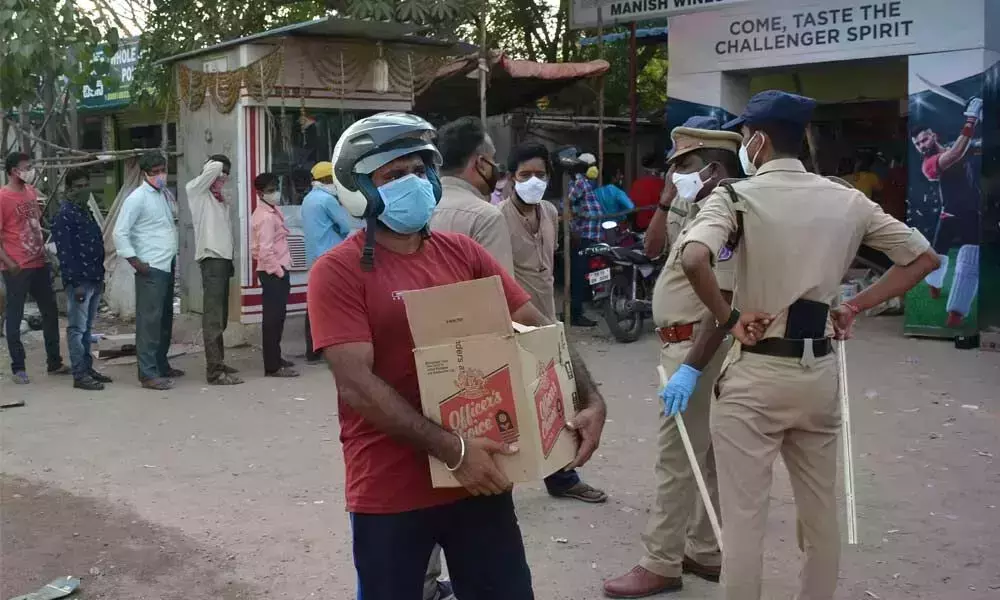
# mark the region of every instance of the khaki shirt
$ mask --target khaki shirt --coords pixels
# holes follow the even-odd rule
[[[671,203],[670,208],[667,213],[667,223],[666,227],[667,235],[667,242],[672,248],[679,238],[682,231],[692,221],[698,210],[698,205],[689,201],[680,199],[675,197]]]
[[[680,259],[681,239],[685,237],[682,232],[693,222],[702,205],[707,199],[698,204],[675,198],[668,216],[668,232],[671,248],[667,259],[654,287],[652,305],[654,322],[657,327],[666,327],[700,322],[710,312],[698,297],[683,271]],[[722,259],[715,259],[715,273],[721,289],[728,291],[734,290],[736,263],[733,253],[725,252]]]
[[[509,273],[514,273],[510,234],[506,220],[497,207],[493,205],[471,184],[457,177],[446,176],[441,178],[442,188],[442,198],[435,210],[430,222],[431,230],[451,231],[467,235],[484,247]]]
[[[861,243],[883,252],[896,264],[907,265],[929,249],[931,245],[923,235],[888,215],[861,192],[807,172],[800,161],[793,159],[778,159],[765,164],[754,177],[733,184],[741,200],[735,206],[723,188],[718,188],[704,201],[697,217],[683,236],[682,247],[692,242],[700,242],[717,254],[737,227],[736,211],[744,212],[744,234],[735,260],[737,269],[736,288],[740,310],[765,312],[775,317],[764,337],[784,337],[788,307],[800,298],[834,305],[838,299],[842,277],[854,259]],[[832,333],[832,321],[828,321],[827,332]]]
[[[521,214],[512,200],[508,199],[500,203],[499,208],[505,218],[510,231],[513,254],[514,275],[521,286],[531,294],[533,304],[544,315],[554,321],[556,317],[553,266],[558,227],[558,212],[554,205],[546,201],[542,201],[537,205],[538,219],[538,230],[532,233],[531,221]]]

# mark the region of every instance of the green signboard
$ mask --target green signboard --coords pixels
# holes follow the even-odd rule
[[[95,110],[120,108],[127,106],[130,102],[130,96],[129,89],[133,80],[134,71],[139,58],[138,38],[133,39],[122,42],[110,61],[110,77],[108,82],[98,81],[94,87],[84,85],[79,103],[79,108]]]

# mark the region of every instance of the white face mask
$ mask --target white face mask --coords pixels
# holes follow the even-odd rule
[[[760,151],[760,147],[751,159],[749,155],[747,148],[753,141],[760,132],[756,132],[748,141],[746,145],[741,145],[739,151],[739,158],[744,171],[749,176],[753,176],[757,173],[758,169],[755,162]]]
[[[262,194],[262,199],[266,202],[271,205],[277,205],[280,200],[280,192],[275,191]]]
[[[30,168],[19,172],[19,177],[24,183],[29,184],[33,184],[35,180],[37,175],[35,170]]]
[[[543,197],[548,185],[547,181],[538,178],[533,176],[525,182],[515,181],[514,187],[517,194],[520,199],[527,204],[535,205],[539,203]]]
[[[672,174],[672,181],[677,191],[678,198],[687,201],[694,202],[706,183],[701,176],[701,171],[690,173],[676,173]]]
[[[336,197],[338,195],[336,185],[332,183],[326,183],[315,181],[311,184],[316,188],[319,188]]]

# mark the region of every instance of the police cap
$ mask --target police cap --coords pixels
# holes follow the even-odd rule
[[[811,119],[816,103],[814,99],[777,90],[767,90],[754,95],[747,104],[742,114],[736,118],[724,124],[723,129],[732,130],[746,124],[750,126],[761,123],[783,123],[804,128]]]

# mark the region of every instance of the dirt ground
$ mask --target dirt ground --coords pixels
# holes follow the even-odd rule
[[[14,386],[7,375],[5,349],[0,351],[0,398],[23,393],[28,406],[0,412],[0,526],[0,599],[31,591],[67,573],[84,578],[79,598],[148,599],[353,598],[354,587],[348,522],[343,505],[343,467],[339,443],[335,393],[325,368],[301,366],[304,376],[296,380],[264,379],[257,349],[231,350],[232,363],[243,370],[248,383],[235,388],[210,388],[203,383],[201,355],[183,356],[174,363],[190,373],[175,390],[164,393],[139,389],[131,365],[105,369],[117,382],[102,394],[72,390],[68,379],[44,376],[42,350],[36,342],[28,350],[35,381],[30,387]],[[844,548],[840,599],[915,599],[983,600],[1000,598],[1000,432],[1000,354],[955,350],[950,343],[902,338],[899,318],[868,319],[848,349],[861,544]],[[654,490],[652,467],[658,403],[654,401],[657,346],[651,333],[632,345],[618,345],[599,332],[574,332],[609,404],[609,419],[600,453],[583,471],[588,481],[612,493],[607,505],[593,506],[548,498],[539,484],[518,486],[516,500],[539,600],[601,598],[601,580],[630,569],[641,555],[640,538]],[[765,564],[765,598],[792,598],[796,588],[798,552],[794,544],[794,509],[784,469],[779,467],[772,498]],[[677,599],[713,597],[717,587],[689,577]],[[286,350],[291,356],[302,351],[300,321],[289,322]]]

